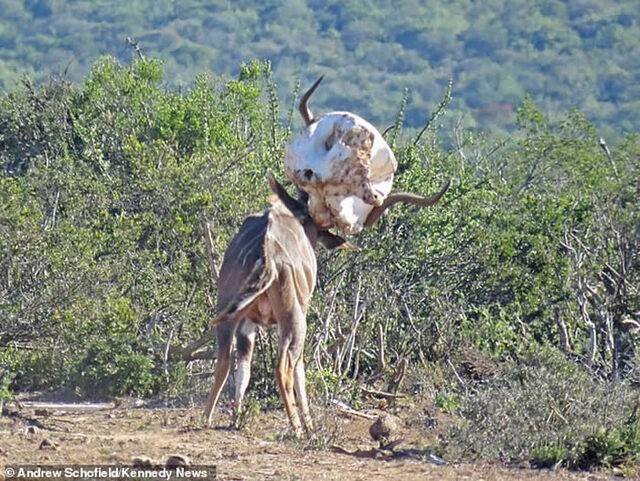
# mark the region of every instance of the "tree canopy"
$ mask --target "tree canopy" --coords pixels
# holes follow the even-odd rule
[[[315,104],[322,109],[352,109],[384,127],[393,120],[406,88],[411,96],[406,113],[407,126],[419,127],[452,78],[455,92],[449,123],[455,124],[461,116],[466,126],[484,131],[512,130],[515,126],[515,111],[527,92],[548,116],[555,117],[577,107],[610,140],[622,138],[620,134],[638,131],[640,119],[640,13],[634,0],[584,0],[572,2],[549,0],[540,2],[493,0],[483,2],[402,0],[373,2],[358,0],[348,2],[305,0],[269,1],[171,0],[0,0],[0,86],[8,90],[25,72],[38,80],[63,71],[71,80],[80,80],[100,55],[109,54],[125,62],[134,52],[124,39],[130,36],[145,55],[162,58],[167,68],[166,82],[175,86],[191,84],[197,74],[204,71],[235,76],[241,63],[253,58],[270,60],[282,99],[291,94],[298,79],[306,84],[322,73],[329,74]]]

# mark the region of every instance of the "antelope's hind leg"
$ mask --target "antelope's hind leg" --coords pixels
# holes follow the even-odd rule
[[[255,341],[257,329],[257,325],[246,318],[240,323],[236,333],[236,342],[237,364],[235,374],[234,419],[237,424],[237,416],[241,413],[244,396],[250,380],[252,358],[255,345]]]
[[[233,339],[238,323],[237,321],[222,321],[216,327],[217,345],[218,343],[217,357],[215,365],[214,381],[208,397],[204,413],[205,422],[207,426],[211,426],[214,411],[222,390],[226,382],[230,368],[230,362]]]

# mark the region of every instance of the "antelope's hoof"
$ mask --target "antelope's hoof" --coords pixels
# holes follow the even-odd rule
[[[212,421],[211,417],[207,416],[208,415],[203,415],[202,422],[204,426],[204,428],[208,429],[212,427]]]
[[[310,418],[305,420],[305,429],[307,436],[308,437],[312,437],[312,436],[315,432],[315,426],[312,420]]]

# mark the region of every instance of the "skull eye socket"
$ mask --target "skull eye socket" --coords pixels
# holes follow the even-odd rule
[[[333,130],[331,133],[326,139],[324,143],[325,148],[328,152],[333,147],[336,142],[338,135],[336,131],[335,126]]]

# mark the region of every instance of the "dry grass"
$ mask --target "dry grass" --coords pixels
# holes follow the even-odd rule
[[[333,452],[327,448],[338,441],[347,450],[367,450],[373,447],[368,431],[370,420],[343,417],[331,410],[314,410],[319,433],[313,442],[298,442],[287,439],[288,423],[281,410],[260,413],[245,429],[238,431],[226,428],[230,421],[227,413],[219,412],[215,422],[224,428],[203,429],[198,408],[185,409],[162,409],[124,408],[81,413],[53,412],[50,416],[37,418],[45,428],[34,434],[25,434],[25,420],[15,417],[0,417],[0,464],[25,463],[76,464],[99,463],[131,463],[134,456],[146,456],[155,462],[163,462],[170,455],[179,454],[188,456],[193,464],[216,464],[221,479],[352,479],[356,480],[401,479],[449,480],[456,479],[515,480],[578,480],[585,476],[562,471],[553,472],[509,469],[490,464],[463,464],[452,466],[436,466],[422,459],[407,458],[388,461],[362,458]],[[404,425],[402,435],[406,439],[405,448],[425,452],[425,440],[433,440],[424,429],[416,425]],[[400,417],[414,417],[422,406],[410,406],[399,410]],[[41,450],[38,445],[47,437],[59,447],[54,450]],[[35,418],[33,410],[22,410],[25,418]],[[594,475],[591,479],[605,479],[605,476]]]

